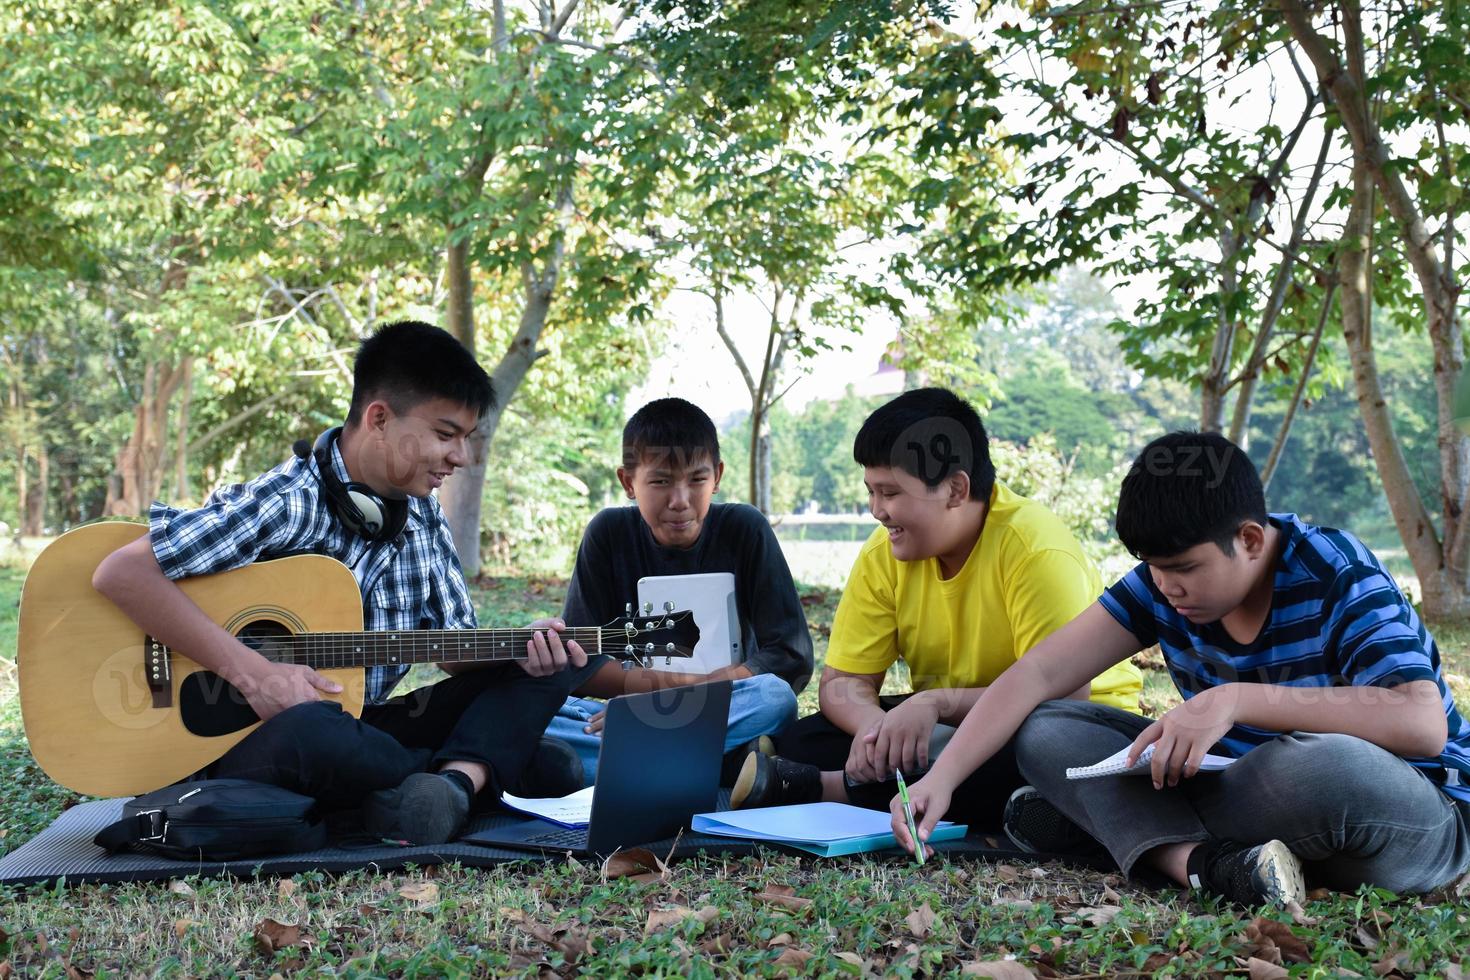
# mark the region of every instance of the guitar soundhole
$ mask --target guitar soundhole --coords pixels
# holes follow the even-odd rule
[[[260,719],[239,690],[215,673],[200,669],[181,680],[179,694],[180,721],[190,733],[203,737],[213,737],[233,733],[257,723]],[[278,637],[290,635],[290,631],[280,624],[268,621],[262,621],[249,624],[237,633],[237,637],[247,646],[270,659],[276,659],[273,640]]]

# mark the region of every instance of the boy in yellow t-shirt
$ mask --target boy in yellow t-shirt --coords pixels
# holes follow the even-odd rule
[[[896,768],[911,776],[924,772],[984,689],[1023,654],[1098,598],[1101,579],[1067,527],[1043,505],[1020,497],[996,481],[983,424],[972,407],[948,390],[933,388],[907,392],[872,413],[855,439],[854,458],[863,467],[871,511],[882,524],[865,544],[851,572],[835,618],[819,690],[821,713],[801,720],[779,739],[776,758],[753,753],[746,759],[731,796],[738,809],[830,799],[886,809]],[[969,778],[956,795],[951,817],[998,828],[1006,801],[1023,786],[1012,754],[1003,752]],[[1071,695],[1136,711],[1142,680],[1137,668],[1125,662],[1107,671]],[[901,657],[908,666],[913,695],[879,696],[887,670]]]

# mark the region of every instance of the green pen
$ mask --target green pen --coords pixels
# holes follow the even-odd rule
[[[922,866],[925,862],[925,845],[919,838],[906,783],[901,770],[895,769],[895,774],[905,817],[910,835],[915,844],[915,855],[917,863]]]

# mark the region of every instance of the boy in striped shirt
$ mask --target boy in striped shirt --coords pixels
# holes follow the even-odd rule
[[[910,790],[922,841],[946,807],[953,787],[1015,733],[1019,768],[1036,789],[1007,812],[1007,830],[1018,843],[1053,848],[1060,842],[1037,840],[1035,830],[1067,823],[1036,818],[1053,807],[1107,847],[1126,873],[1140,866],[1247,905],[1302,901],[1306,879],[1346,891],[1365,883],[1399,892],[1427,892],[1454,880],[1470,866],[1470,731],[1443,680],[1436,643],[1372,552],[1348,532],[1306,524],[1292,514],[1267,514],[1260,479],[1245,453],[1218,434],[1180,432],[1151,442],[1134,462],[1121,487],[1116,524],[1120,540],[1142,563],[1022,659],[987,691],[930,772]],[[1153,721],[1104,705],[1059,700],[1085,677],[1157,643],[1185,702]],[[1154,751],[1148,775],[1068,780],[1064,772],[1127,748],[1130,763],[1150,744]],[[1239,759],[1221,773],[1198,772],[1206,752]],[[894,831],[910,846],[901,807],[894,801]]]

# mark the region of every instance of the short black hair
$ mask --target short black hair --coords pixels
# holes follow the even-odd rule
[[[623,467],[630,471],[635,470],[645,455],[668,458],[678,466],[687,466],[700,456],[707,456],[711,466],[718,466],[720,459],[718,436],[713,422],[705,412],[687,400],[675,397],[652,400],[640,408],[627,421],[623,430]]]
[[[909,390],[870,413],[855,437],[853,452],[855,462],[865,467],[895,467],[919,479],[933,489],[956,472],[965,471],[970,477],[970,499],[989,500],[995,481],[995,468],[989,454],[988,437],[978,414],[972,406],[948,389],[934,387]]]
[[[1263,488],[1256,468],[1245,451],[1217,432],[1176,431],[1153,440],[1137,455],[1122,483],[1115,518],[1117,536],[1130,553],[1140,559],[1172,557],[1205,542],[1214,542],[1227,556],[1234,554],[1234,538],[1242,525],[1250,520],[1265,526],[1268,519]]]
[[[351,426],[359,423],[364,409],[372,400],[383,399],[398,414],[403,414],[422,402],[435,398],[443,398],[471,408],[481,417],[494,406],[496,401],[490,377],[461,342],[445,330],[420,321],[404,320],[383,326],[361,343],[354,363],[352,399],[347,420]]]

